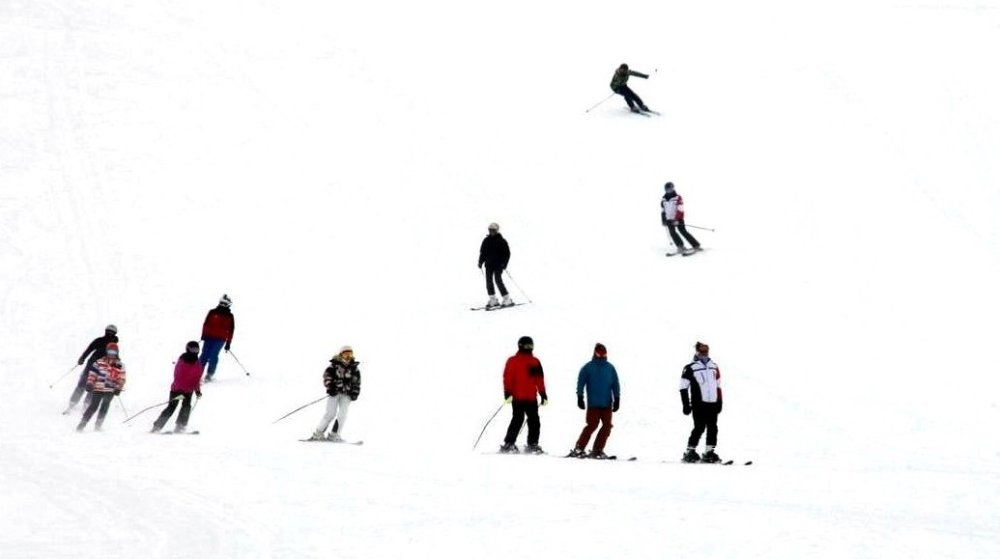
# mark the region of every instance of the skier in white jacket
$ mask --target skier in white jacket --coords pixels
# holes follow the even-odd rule
[[[678,253],[686,255],[702,250],[699,242],[687,230],[684,223],[684,207],[683,198],[676,191],[672,182],[667,182],[664,187],[665,192],[661,200],[661,222],[668,230],[669,235],[677,250],[666,255],[671,256]],[[684,238],[691,245],[691,249],[685,249]]]
[[[684,414],[693,416],[694,426],[688,440],[687,450],[681,459],[685,462],[704,462],[715,463],[721,460],[715,452],[718,431],[717,420],[722,410],[722,396],[719,367],[709,358],[709,346],[701,342],[695,344],[696,353],[691,363],[685,366],[681,375],[680,392]],[[702,435],[707,430],[705,452],[700,458],[696,450]]]

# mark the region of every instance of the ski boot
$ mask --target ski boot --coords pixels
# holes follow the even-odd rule
[[[500,303],[495,296],[491,295],[488,301],[485,306],[485,310],[491,310],[500,307]]]
[[[688,448],[682,457],[682,461],[686,463],[695,463],[700,461],[700,457],[694,448]]]
[[[514,303],[509,295],[504,295],[502,300],[500,304],[501,307],[510,307],[515,305],[515,303]]]
[[[629,110],[634,113],[640,113],[642,112],[640,108],[632,106],[633,107],[629,107]]]
[[[500,448],[498,452],[502,454],[515,454],[519,453],[518,447],[513,443],[504,443]]]
[[[586,456],[584,449],[580,448],[574,448],[566,457],[581,458],[585,458]]]
[[[329,439],[321,433],[316,434],[315,432],[306,440],[311,441],[326,441]]]
[[[587,458],[601,460],[605,460],[609,458],[602,450],[591,450],[591,451]]]
[[[714,452],[714,449],[708,449],[701,457],[701,462],[708,463],[717,463],[721,461],[720,457]]]
[[[527,444],[524,449],[524,453],[529,454],[536,454],[534,455],[544,454],[544,450],[537,444]]]
[[[332,432],[324,438],[328,441],[331,442],[343,442],[343,440],[341,436],[336,432]]]
[[[176,424],[173,432],[176,434],[184,434],[186,431],[186,426],[177,425]]]

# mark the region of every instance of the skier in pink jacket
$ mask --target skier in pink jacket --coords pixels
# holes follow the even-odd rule
[[[171,386],[169,403],[154,423],[151,432],[155,433],[160,431],[171,417],[179,401],[181,406],[180,412],[175,424],[174,432],[183,433],[190,417],[192,396],[201,397],[201,381],[204,365],[198,359],[200,348],[197,341],[189,341],[186,346],[186,351],[177,360],[174,373],[174,380]]]

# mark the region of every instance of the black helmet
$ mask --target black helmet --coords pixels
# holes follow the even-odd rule
[[[664,190],[668,192],[674,190],[674,184],[671,182],[667,182],[664,186]]]
[[[533,350],[533,339],[529,336],[521,336],[518,341],[518,348],[521,350],[525,350],[529,351]]]

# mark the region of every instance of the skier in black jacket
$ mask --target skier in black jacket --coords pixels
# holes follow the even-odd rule
[[[627,83],[630,76],[648,79],[648,75],[629,69],[628,65],[623,63],[616,70],[613,76],[610,86],[615,93],[623,96],[630,110],[637,113],[642,112],[649,112],[650,110],[644,103],[638,95],[628,87]]]
[[[93,363],[99,359],[105,357],[106,346],[110,343],[118,343],[117,328],[113,323],[106,326],[104,335],[94,339],[78,359],[78,365],[83,365],[78,382],[71,396],[69,404],[62,415],[67,415],[76,405],[85,391],[88,374]],[[90,402],[90,394],[88,393],[84,407]]]
[[[488,236],[483,239],[480,250],[478,265],[480,269],[485,268],[486,285],[489,299],[486,305],[487,309],[512,306],[514,305],[502,280],[502,274],[508,265],[510,257],[510,251],[508,243],[499,232],[499,224],[491,223],[488,228]],[[495,294],[494,281],[503,298],[502,302],[498,302]]]

